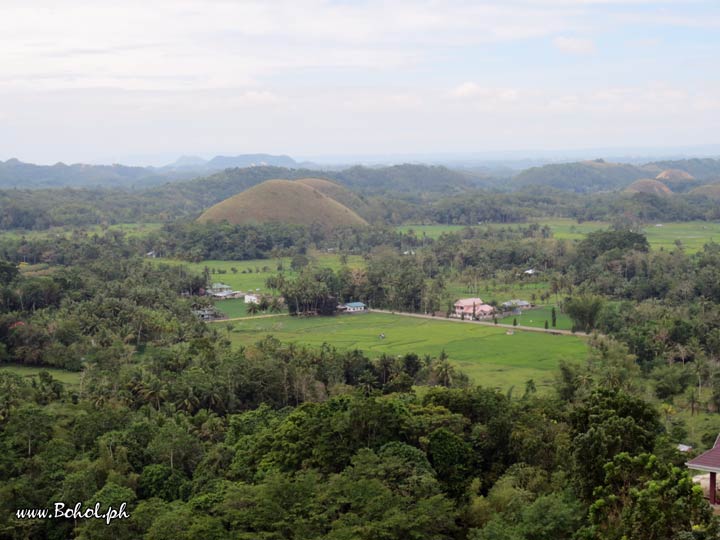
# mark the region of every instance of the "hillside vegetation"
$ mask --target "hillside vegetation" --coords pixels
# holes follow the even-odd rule
[[[368,210],[368,205],[361,197],[339,184],[325,179],[317,178],[304,178],[296,181],[313,188],[322,193],[348,207],[362,215]]]
[[[689,195],[707,197],[714,200],[720,200],[720,182],[715,184],[708,184],[699,186],[693,189],[689,193]]]
[[[206,210],[197,220],[201,222],[216,222],[227,221],[233,224],[268,223],[275,222],[311,226],[318,225],[326,231],[339,227],[368,224],[357,213],[312,187],[302,183],[277,179],[265,182],[227,199]]]
[[[610,163],[601,160],[570,163],[552,164],[528,169],[518,174],[513,181],[517,186],[540,185],[582,193],[622,189],[637,179],[648,178],[648,170],[630,164]]]
[[[674,169],[687,172],[696,179],[702,181],[709,181],[720,180],[720,159],[702,158],[696,158],[692,159],[672,160],[655,162],[647,165],[657,166],[662,169]]]

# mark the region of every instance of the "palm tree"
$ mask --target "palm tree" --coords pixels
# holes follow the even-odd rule
[[[260,309],[257,303],[252,302],[247,305],[247,313],[251,315],[254,315],[258,313]]]
[[[433,377],[437,384],[447,387],[451,387],[455,372],[454,368],[447,360],[439,359],[434,363],[432,371]]]
[[[189,387],[185,395],[179,404],[179,408],[189,413],[189,414],[193,414],[196,410],[199,405],[200,401],[196,395],[193,388]]]
[[[167,396],[167,390],[164,383],[159,379],[157,377],[151,376],[148,380],[143,382],[142,388],[140,392],[141,397],[148,403],[154,403],[156,410],[160,410],[160,404]]]

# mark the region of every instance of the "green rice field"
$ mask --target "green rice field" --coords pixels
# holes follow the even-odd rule
[[[512,324],[514,319],[517,319],[518,325],[540,328],[544,328],[545,321],[547,321],[550,328],[552,329],[552,313],[551,315],[552,306],[540,306],[524,311],[517,315],[512,315],[498,320],[499,323],[506,324]],[[556,328],[562,330],[570,330],[572,327],[572,322],[568,316],[556,308]]]
[[[284,342],[318,346],[326,342],[342,350],[358,349],[373,357],[384,353],[398,355],[413,352],[422,355],[438,356],[445,349],[452,363],[469,375],[476,384],[504,389],[523,386],[527,380],[533,379],[538,387],[550,388],[559,360],[580,361],[586,357],[587,345],[583,339],[575,336],[556,336],[541,333],[517,331],[509,336],[506,329],[444,320],[422,319],[396,315],[369,313],[326,317],[297,318],[288,316],[233,322],[228,336],[234,344],[249,346],[270,334]],[[381,333],[385,333],[385,340],[379,337]]]

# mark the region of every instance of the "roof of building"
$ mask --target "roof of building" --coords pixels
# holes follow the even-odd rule
[[[709,450],[689,461],[685,463],[689,468],[699,470],[711,472],[720,472],[720,447],[717,440],[716,441],[715,446]]]
[[[223,283],[217,282],[219,283],[213,283],[211,287],[212,288],[231,288],[230,286]]]
[[[367,306],[364,303],[360,302],[350,302],[345,304],[346,307],[354,307],[358,308],[362,307],[363,308]]]
[[[513,299],[503,303],[502,305],[505,306],[519,306],[523,307],[530,306],[530,303],[526,301],[517,299]]]
[[[484,303],[483,299],[477,298],[466,298],[464,299],[460,299],[456,301],[454,305],[457,306],[461,305],[462,307],[467,306],[472,307],[473,304],[478,305],[483,305]]]

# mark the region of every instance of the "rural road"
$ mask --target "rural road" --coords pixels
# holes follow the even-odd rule
[[[377,313],[434,320],[442,320],[460,323],[473,324],[494,327],[542,333],[546,333],[554,335],[565,335],[586,338],[590,335],[580,332],[572,332],[568,330],[552,329],[547,329],[520,325],[516,326],[508,324],[496,323],[485,321],[477,321],[440,317],[422,314],[375,309],[368,309],[368,312]],[[274,314],[269,314],[239,317],[224,319],[218,319],[207,322],[211,323],[223,323],[235,321],[241,321],[286,316],[286,313],[278,313]]]
[[[486,321],[479,321],[465,320],[454,318],[447,318],[421,314],[402,312],[374,309],[369,309],[368,312],[381,313],[402,316],[438,320],[445,320],[460,323],[473,324],[517,330],[529,331],[543,333],[547,333],[555,335],[567,335],[586,338],[590,335],[580,332],[572,332],[568,330],[552,329],[548,329],[533,327],[519,325],[515,326],[508,324],[495,323]]]
[[[241,321],[255,319],[269,318],[282,316],[286,316],[288,314],[283,312],[284,313],[279,313],[259,315],[252,315],[248,316],[231,318],[221,319],[216,319],[206,322],[211,323],[222,323],[236,321]]]

